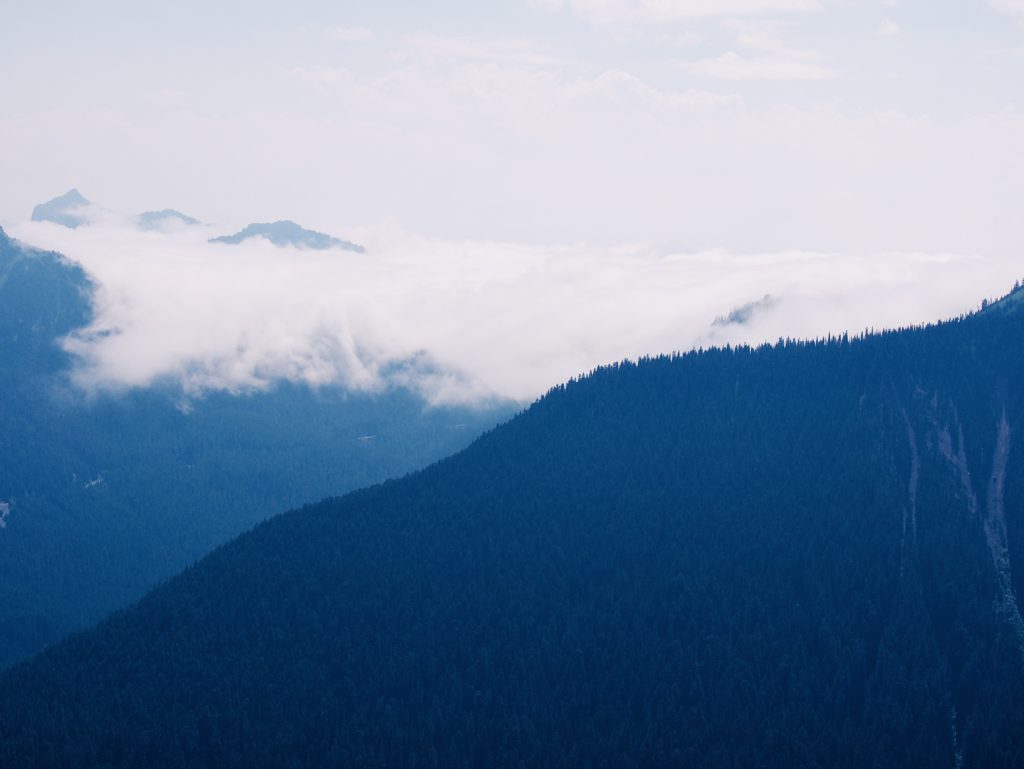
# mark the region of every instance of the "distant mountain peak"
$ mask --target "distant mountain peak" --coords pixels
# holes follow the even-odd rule
[[[200,221],[181,212],[173,209],[164,209],[157,211],[148,211],[140,213],[136,218],[136,222],[140,229],[147,231],[158,231],[172,229],[178,229],[182,227],[200,225]]]
[[[238,244],[250,238],[262,237],[278,247],[291,246],[319,250],[333,248],[338,248],[363,254],[366,250],[363,246],[316,231],[305,229],[292,220],[280,220],[268,223],[252,223],[233,235],[226,235],[210,239],[210,243]]]
[[[34,207],[31,217],[31,221],[48,221],[71,228],[75,228],[88,222],[81,210],[91,205],[90,201],[83,196],[75,187],[63,194]]]
[[[755,316],[777,305],[779,300],[770,294],[766,294],[761,299],[755,300],[734,308],[726,315],[717,317],[711,324],[716,327],[724,327],[732,325],[745,325]]]

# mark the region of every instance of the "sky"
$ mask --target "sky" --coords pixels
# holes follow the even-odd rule
[[[565,377],[610,360],[704,343],[713,317],[769,294],[779,299],[736,339],[923,321],[970,309],[1020,274],[1024,189],[1024,2],[1018,0],[516,0],[408,2],[27,2],[4,0],[0,33],[0,224],[26,241],[62,249],[89,269],[107,297],[100,319],[120,328],[120,339],[156,350],[147,373],[116,364],[111,340],[78,349],[90,380],[140,384],[170,372],[233,386],[269,375],[371,381],[402,355],[428,354],[460,372],[455,384],[432,381],[432,392],[492,390],[525,400]],[[254,261],[224,257],[195,232],[144,237],[129,226],[128,213],[170,206],[226,232],[253,221],[290,218],[315,229],[368,243],[367,263],[251,247]],[[182,260],[191,267],[173,290],[184,299],[237,307],[219,350],[208,349],[209,335],[161,308],[146,286],[174,279]],[[73,187],[117,215],[75,232],[25,223],[33,206]],[[237,356],[239,338],[268,333],[252,310],[258,301],[276,308],[281,342],[259,362]],[[314,330],[301,300],[329,288],[345,297],[345,312],[325,311]],[[269,303],[275,284],[299,295]],[[368,359],[340,352],[346,339]]]
[[[0,35],[0,222],[22,221],[34,204],[74,187],[117,210],[175,207],[206,221],[233,223],[288,217],[326,230],[391,222],[424,236],[540,243],[660,241],[690,248],[1013,251],[1024,235],[1017,202],[1024,198],[1024,4],[1019,0],[527,0],[376,2],[60,2],[5,0]]]

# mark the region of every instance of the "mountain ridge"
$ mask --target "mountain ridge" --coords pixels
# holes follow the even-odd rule
[[[262,392],[236,395],[214,392],[188,399],[172,382],[119,393],[84,394],[70,380],[75,361],[60,341],[91,323],[93,284],[81,267],[56,253],[35,250],[9,238],[0,228],[0,402],[0,503],[7,505],[0,538],[0,670],[130,602],[228,538],[265,517],[314,497],[345,491],[419,467],[467,444],[478,432],[511,412],[511,404],[500,400],[476,408],[429,407],[418,394],[395,387],[368,394],[330,385],[315,389],[282,381]]]
[[[211,238],[208,242],[236,245],[250,238],[262,238],[277,246],[292,246],[317,250],[337,248],[358,253],[366,253],[363,246],[322,233],[306,229],[291,220],[281,220],[267,223],[251,223],[237,233]]]
[[[160,230],[170,227],[194,226],[202,223],[198,220],[174,209],[161,209],[163,210],[146,211],[139,214],[135,217],[137,225],[142,229],[147,231]]]
[[[1015,767],[1024,753],[1024,660],[1006,597],[1020,595],[1024,548],[1024,465],[1012,462],[1014,426],[1024,421],[1024,396],[1009,384],[1024,376],[1024,316],[984,312],[923,327],[806,342],[698,351],[606,366],[554,388],[528,409],[455,455],[414,474],[274,517],[211,554],[125,612],[0,677],[0,758],[21,766],[358,765],[401,766],[647,766]]]

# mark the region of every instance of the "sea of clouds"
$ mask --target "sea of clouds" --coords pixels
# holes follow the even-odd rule
[[[213,389],[239,392],[268,387],[281,380],[372,390],[398,385],[417,389],[432,403],[475,403],[497,396],[528,402],[555,384],[611,361],[704,346],[774,341],[782,337],[814,337],[928,322],[974,310],[983,299],[1004,294],[1023,271],[1017,259],[969,254],[679,251],[647,243],[614,247],[571,244],[544,246],[496,242],[423,239],[389,227],[333,234],[364,242],[367,253],[276,247],[259,238],[234,246],[206,242],[231,228],[185,227],[163,232],[141,232],[128,219],[98,214],[92,224],[73,230],[41,221],[12,226],[11,234],[30,245],[59,252],[82,265],[95,283],[93,325],[63,342],[76,359],[74,381],[86,390],[119,390],[175,380],[193,397]]]

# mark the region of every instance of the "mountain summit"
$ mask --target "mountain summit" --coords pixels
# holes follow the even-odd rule
[[[306,229],[289,219],[268,223],[252,223],[237,233],[210,239],[210,243],[238,244],[250,238],[261,237],[278,246],[291,246],[318,250],[336,248],[361,253],[366,252],[363,246],[322,233]]]
[[[162,231],[179,229],[184,227],[197,225],[201,223],[196,219],[173,209],[165,209],[157,211],[147,211],[139,214],[136,218],[136,222],[140,229],[147,231]]]
[[[31,217],[31,221],[48,221],[71,228],[75,228],[88,222],[84,215],[84,211],[91,203],[78,190],[73,188],[62,195],[34,207]]]

